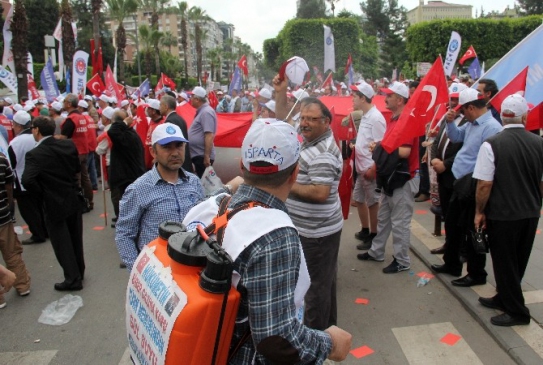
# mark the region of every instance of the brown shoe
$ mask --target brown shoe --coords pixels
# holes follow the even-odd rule
[[[446,249],[446,245],[444,243],[443,245],[437,248],[430,250],[431,254],[444,254]]]
[[[425,194],[419,194],[418,197],[415,198],[415,202],[422,202],[426,201],[430,199],[429,195]]]

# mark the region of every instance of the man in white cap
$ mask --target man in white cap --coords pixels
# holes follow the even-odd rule
[[[98,99],[98,104],[100,109],[103,110],[107,107],[111,105],[111,98],[104,94],[101,94],[99,98]]]
[[[11,167],[15,173],[13,194],[16,199],[20,214],[29,227],[31,237],[22,241],[23,245],[43,243],[48,236],[46,228],[42,206],[43,202],[42,195],[27,191],[21,183],[21,179],[25,169],[25,159],[27,152],[33,149],[36,144],[31,129],[31,117],[26,111],[19,111],[14,115],[13,122],[13,130],[15,134],[14,138],[10,143],[8,151]]]
[[[190,154],[197,176],[202,177],[206,168],[214,164],[215,157],[214,138],[217,132],[217,117],[215,112],[207,101],[207,94],[204,88],[198,87],[194,87],[191,99],[191,105],[197,110],[196,115],[188,131],[188,139],[190,142]]]
[[[242,104],[241,99],[238,94],[239,91],[235,89],[234,88],[231,92],[231,96],[232,98],[229,104],[229,110],[228,110],[230,113],[234,113],[241,112],[241,108]],[[194,89],[193,91],[193,96],[194,94]]]
[[[164,123],[166,117],[161,115],[160,106],[160,101],[156,99],[148,99],[147,102],[148,107],[146,108],[145,112],[149,119],[149,126],[147,130],[146,142],[144,144],[145,162],[146,169],[149,170],[152,168],[153,162],[152,156],[150,151],[151,143],[151,137],[153,132],[156,127]]]
[[[54,134],[59,136],[61,128],[60,127],[65,118],[61,115],[63,107],[62,103],[58,102],[59,101],[54,101],[49,108],[49,115],[55,122],[56,128]]]
[[[304,297],[310,280],[298,234],[285,204],[291,190],[296,183],[299,168],[300,146],[296,132],[292,126],[282,121],[261,118],[253,123],[243,141],[241,151],[241,167],[244,181],[230,198],[228,209],[242,208],[254,203],[256,207],[242,210],[227,221],[222,245],[234,261],[234,270],[237,274],[236,286],[242,296],[233,335],[233,344],[239,344],[239,349],[231,360],[231,364],[268,363],[322,363],[327,358],[341,362],[349,353],[352,335],[335,326],[316,330],[302,324]],[[191,230],[199,223],[211,224],[210,217],[217,215],[218,205],[226,195],[222,194],[211,198],[195,207],[188,213],[183,223]],[[249,339],[245,341],[242,337],[250,333]],[[273,155],[267,152],[274,149]]]
[[[98,190],[98,185],[97,174],[95,160],[95,152],[97,145],[97,125],[92,117],[88,113],[89,104],[84,100],[80,100],[78,103],[78,109],[87,121],[87,139],[88,147],[87,164],[87,168],[93,191],[94,190]]]
[[[376,193],[376,169],[370,149],[370,144],[380,142],[384,135],[386,127],[386,121],[382,114],[372,102],[374,95],[373,88],[368,84],[364,82],[355,85],[351,85],[350,88],[352,93],[353,109],[363,112],[359,126],[355,146],[355,167],[358,174],[355,184],[353,194],[353,198],[357,204],[357,208],[362,230],[355,233],[355,238],[364,241],[356,247],[365,251],[371,247],[371,243],[377,232],[377,215],[379,208],[380,193]]]
[[[174,97],[169,95],[164,95],[160,100],[160,113],[164,118],[164,123],[171,123],[177,125],[181,130],[184,135],[189,135],[187,128],[187,124],[185,120],[177,113],[176,108],[177,105]],[[191,157],[192,153],[189,145],[186,145],[185,160],[183,166],[184,169],[189,172],[193,172],[193,162],[191,161]],[[198,112],[193,121],[193,126],[198,116]]]
[[[128,110],[130,102],[127,100],[122,100],[120,104],[120,108],[126,111]]]
[[[419,167],[418,136],[409,143],[403,144],[390,154],[385,151],[380,144],[371,143],[369,147],[383,158],[375,160],[377,172],[384,171],[384,167],[392,163],[399,167],[385,175],[378,175],[378,185],[382,191],[378,217],[377,235],[373,238],[371,247],[368,252],[356,256],[360,260],[383,262],[385,258],[385,248],[388,238],[392,231],[394,253],[392,263],[381,270],[386,274],[391,274],[409,270],[410,266],[409,250],[410,246],[410,227],[414,206],[414,193],[418,191],[418,181],[415,177],[416,171]],[[386,94],[386,108],[392,112],[392,116],[387,126],[385,136],[393,131],[407,103],[409,96],[409,89],[404,83],[396,82],[381,90]]]
[[[451,118],[447,118],[447,133],[451,142],[463,142],[462,148],[458,152],[452,166],[452,172],[456,180],[453,187],[453,193],[450,200],[446,220],[450,229],[447,233],[447,243],[443,257],[444,265],[431,265],[432,270],[439,273],[445,273],[455,276],[460,276],[462,271],[462,263],[460,259],[460,249],[473,226],[475,207],[475,186],[472,176],[480,147],[485,140],[501,131],[502,127],[487,108],[484,96],[475,89],[468,88],[459,93],[459,103],[456,109],[462,112],[468,122],[458,128]],[[469,287],[475,285],[482,285],[486,283],[487,273],[485,269],[486,261],[486,255],[476,253],[472,244],[466,244],[467,264],[467,276],[450,282],[456,286]],[[449,110],[448,114],[455,114],[454,110]]]
[[[177,94],[177,100],[178,106],[182,106],[188,103],[189,98],[187,94],[184,92],[180,92],[182,93]]]
[[[497,294],[490,298],[479,297],[479,302],[484,306],[505,312],[490,318],[491,323],[498,326],[528,325],[530,321],[530,312],[525,303],[521,284],[529,259],[537,229],[542,205],[543,177],[543,139],[525,129],[528,107],[526,100],[517,93],[506,97],[501,106],[501,117],[504,127],[502,132],[487,139],[482,145],[479,151],[474,171],[473,178],[478,180],[476,194],[476,210],[474,222],[475,228],[486,228],[496,283]]]
[[[178,126],[171,123],[164,123],[154,129],[152,136],[151,154],[156,162],[151,169],[143,175],[127,188],[120,203],[120,212],[116,227],[116,244],[122,261],[130,271],[140,250],[147,244],[157,237],[159,224],[165,221],[171,221],[182,222],[187,212],[205,197],[204,191],[199,178],[181,168],[184,161],[186,139]]]

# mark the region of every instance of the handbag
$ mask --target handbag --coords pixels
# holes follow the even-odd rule
[[[477,254],[485,254],[489,252],[488,236],[486,232],[481,228],[477,228],[476,231],[470,231],[471,235],[471,239],[474,249]]]

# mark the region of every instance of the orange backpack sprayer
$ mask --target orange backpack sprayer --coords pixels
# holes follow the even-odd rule
[[[198,232],[186,232],[186,228],[181,223],[165,222],[160,225],[158,238],[144,247],[132,269],[127,290],[126,311],[126,322],[129,346],[132,359],[136,364],[178,364],[197,365],[208,364],[227,364],[230,345],[240,298],[240,294],[231,285],[233,263],[230,257],[214,239],[210,239],[201,228]]]

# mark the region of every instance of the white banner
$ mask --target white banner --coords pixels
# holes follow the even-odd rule
[[[327,70],[331,70],[332,72],[336,72],[335,61],[335,51],[334,38],[330,27],[323,25],[324,29],[324,68],[323,72],[326,73]]]
[[[33,79],[34,77],[33,59],[33,58],[30,52],[28,52],[27,57],[27,69]]]
[[[154,254],[154,247],[145,246],[135,262],[131,272],[127,290],[126,307],[126,325],[129,347],[132,359],[136,365],[147,364],[164,364],[171,334],[174,325],[182,310],[187,303],[187,296],[173,279],[170,267],[165,267]]]
[[[87,70],[89,54],[79,49],[74,55],[73,59],[72,74],[72,92],[76,94],[82,93],[84,96],[86,87],[87,77]]]
[[[461,37],[457,32],[453,31],[448,45],[447,52],[446,56],[444,60],[444,68],[446,76],[450,76],[454,70],[454,68],[461,46]]]
[[[11,21],[13,16],[13,6],[6,4],[6,5],[11,7],[6,17],[5,22],[3,26],[4,48],[2,63],[3,67],[9,67],[11,72],[15,72],[14,60],[12,51],[11,47],[12,35],[10,28]]]
[[[17,95],[18,93],[18,83],[16,78],[13,73],[10,72],[4,68],[5,67],[0,66],[0,81],[6,85],[13,93]]]
[[[59,56],[58,54],[59,60],[58,64],[59,66],[59,81],[61,82],[63,81],[65,68],[64,68],[63,49],[63,44],[61,39],[59,42]]]
[[[62,19],[59,19],[59,20],[55,29],[53,33],[53,37],[58,41],[61,42],[62,40]]]

